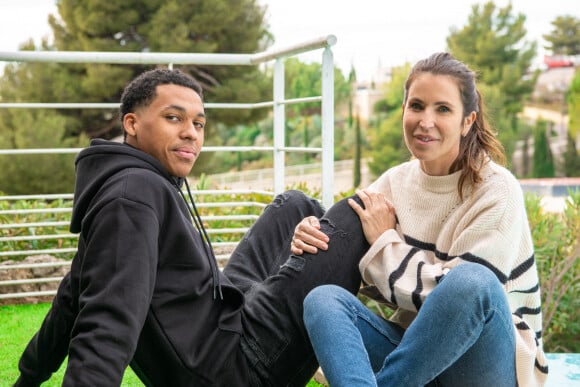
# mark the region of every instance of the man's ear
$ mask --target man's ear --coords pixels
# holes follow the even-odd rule
[[[135,113],[127,113],[123,118],[123,125],[124,129],[128,136],[134,137],[136,134],[137,118]]]

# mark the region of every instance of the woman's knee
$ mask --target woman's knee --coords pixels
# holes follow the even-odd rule
[[[308,293],[303,302],[304,306],[304,315],[305,319],[310,316],[322,314],[326,316],[340,309],[340,306],[344,304],[344,297],[353,297],[351,293],[339,286],[333,285],[322,285],[313,289]]]
[[[501,283],[496,275],[492,270],[481,264],[475,263],[467,262],[454,267],[441,281],[446,282],[448,286],[461,298],[469,297],[469,295],[480,296],[484,294],[488,294],[503,293],[503,288]]]

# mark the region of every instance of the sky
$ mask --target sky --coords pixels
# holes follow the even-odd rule
[[[447,37],[451,28],[461,29],[467,22],[473,4],[483,4],[484,1],[469,0],[405,1],[371,0],[257,0],[259,4],[268,6],[266,14],[269,27],[275,38],[274,48],[289,46],[326,35],[335,35],[338,41],[332,48],[336,65],[341,68],[346,76],[353,65],[359,80],[371,80],[379,67],[399,66],[407,62],[413,63],[437,51],[445,50]],[[49,13],[56,13],[55,0],[0,0],[0,51],[15,51],[26,39],[33,38],[38,44],[42,37],[50,37],[50,29],[47,22]],[[526,17],[527,41],[536,41],[538,45],[538,57],[535,64],[540,64],[545,53],[543,36],[552,30],[551,22],[558,16],[569,15],[580,18],[580,7],[577,0],[551,0],[547,1],[524,0],[493,0],[497,7],[503,7],[511,2],[515,13],[523,13]],[[300,56],[304,61],[321,60],[322,50]]]

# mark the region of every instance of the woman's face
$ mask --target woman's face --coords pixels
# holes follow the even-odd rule
[[[458,85],[452,77],[444,75],[436,75],[429,73],[421,73],[412,82],[407,93],[407,99],[403,106],[403,123],[405,143],[412,154],[420,161],[423,171],[429,175],[440,176],[449,174],[451,166],[458,156],[461,137],[468,133],[477,113],[471,112],[465,119]]]

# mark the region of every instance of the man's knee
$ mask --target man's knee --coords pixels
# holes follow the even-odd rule
[[[277,207],[288,206],[309,214],[319,217],[324,214],[324,209],[318,200],[307,195],[303,192],[299,190],[288,190],[276,196],[272,203],[272,205]]]

